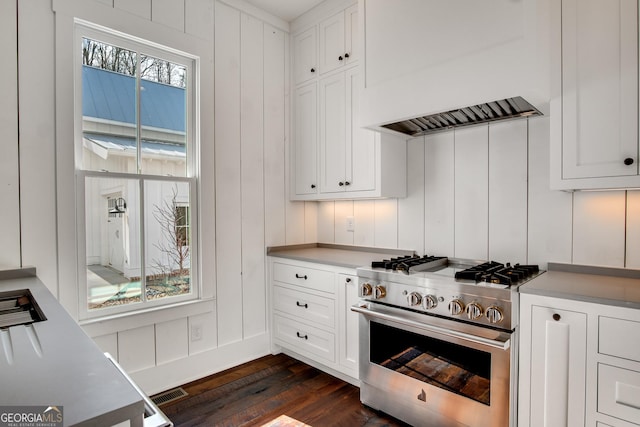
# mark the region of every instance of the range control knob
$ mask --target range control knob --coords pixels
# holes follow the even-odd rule
[[[489,307],[488,307],[485,314],[490,323],[495,324],[500,323],[503,319],[503,314],[499,307],[491,306]]]
[[[373,291],[373,295],[375,299],[380,299],[385,297],[386,295],[386,291],[385,287],[381,285],[376,285]]]
[[[437,298],[433,295],[426,295],[423,299],[422,301],[422,305],[425,310],[429,310],[434,308],[437,306],[438,302]]]
[[[458,299],[454,299],[449,303],[448,308],[451,315],[460,315],[464,310],[464,303],[460,300]]]
[[[366,296],[371,296],[373,291],[373,290],[372,286],[368,283],[365,283],[361,285],[361,296],[365,297]]]
[[[407,301],[409,306],[416,306],[421,304],[422,300],[422,296],[420,293],[416,292],[411,292],[411,293],[407,295]]]
[[[483,310],[481,306],[477,303],[473,302],[466,306],[466,313],[469,319],[473,320],[477,319],[482,316],[483,312]]]

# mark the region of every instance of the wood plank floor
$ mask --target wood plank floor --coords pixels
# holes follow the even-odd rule
[[[355,427],[360,426],[408,426],[398,420],[362,405],[359,399],[359,389],[354,386],[283,354],[270,355],[182,386],[189,396],[164,404],[160,408],[174,423],[176,427],[189,426],[259,426],[267,424],[282,414],[314,427],[335,426]]]

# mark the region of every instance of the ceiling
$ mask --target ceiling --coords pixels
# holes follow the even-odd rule
[[[305,12],[322,2],[324,0],[246,0],[246,1],[263,10],[268,12],[273,15],[277,16],[288,22],[293,20]]]

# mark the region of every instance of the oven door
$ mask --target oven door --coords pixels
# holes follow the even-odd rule
[[[516,389],[512,373],[515,361],[515,334],[400,309],[369,303],[361,303],[351,308],[360,314],[360,363],[361,401],[367,405],[390,414],[411,424],[425,426],[460,426],[491,427],[510,426],[510,420],[515,420],[515,395],[511,391]]]

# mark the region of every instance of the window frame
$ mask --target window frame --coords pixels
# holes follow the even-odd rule
[[[198,89],[200,66],[200,58],[194,55],[79,19],[75,17],[73,34],[74,112],[74,158],[76,189],[75,195],[76,213],[78,308],[79,320],[87,320],[129,314],[134,314],[161,307],[170,307],[201,299],[202,295],[200,276],[199,250],[200,244],[198,225],[198,199],[200,182],[199,175],[199,104]],[[87,170],[82,169],[83,152],[82,105],[82,38],[87,38],[132,50],[179,64],[187,67],[187,84],[185,88],[186,108],[185,136],[186,164],[185,176],[166,176],[141,173],[141,163],[142,159],[139,146],[137,157],[137,171],[133,173]],[[185,182],[189,185],[190,237],[190,294],[147,300],[143,282],[140,302],[97,309],[89,309],[87,274],[86,222],[85,209],[85,183],[88,178],[108,178],[137,180],[140,208],[139,216],[140,226],[139,237],[141,278],[146,276],[145,272],[147,261],[144,248],[146,244],[145,229],[145,185],[147,181]],[[139,118],[140,96],[136,95],[137,103],[137,113],[136,128],[142,128]],[[136,82],[142,79],[138,70]]]

